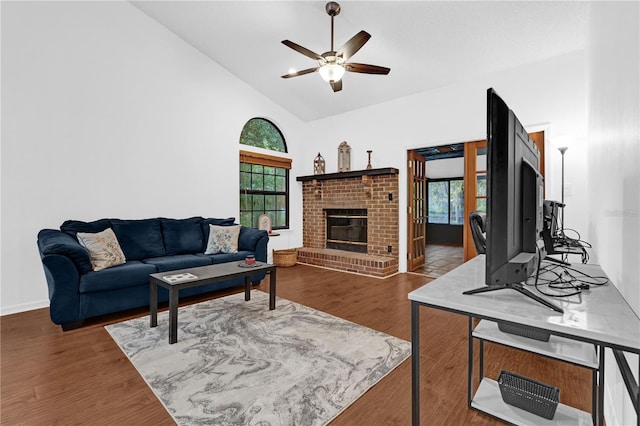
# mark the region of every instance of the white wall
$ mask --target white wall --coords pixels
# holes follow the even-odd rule
[[[127,2],[2,2],[2,98],[1,219],[1,310],[4,314],[48,305],[47,288],[36,245],[36,233],[43,228],[58,228],[65,219],[92,220],[107,217],[131,218],[208,216],[215,217],[238,216],[238,139],[245,121],[255,116],[268,117],[283,130],[295,168],[305,124],[253,90]],[[269,249],[301,243],[301,197],[294,179],[291,204],[294,230],[272,240]]]
[[[463,156],[458,158],[452,158],[433,160],[426,162],[426,174],[427,178],[432,179],[459,177],[464,177],[464,160]]]
[[[636,2],[612,3],[606,2],[590,4],[589,19],[588,67],[588,109],[589,123],[588,180],[589,194],[588,223],[595,249],[595,261],[600,263],[636,314],[640,315],[640,93],[640,4]],[[606,358],[606,399],[605,414],[608,424],[622,425],[636,424],[636,414],[611,354],[609,351]],[[638,356],[627,356],[637,382],[638,376]]]
[[[546,129],[551,142],[557,137],[572,138],[575,142],[565,160],[567,180],[572,182],[572,197],[564,197],[568,205],[564,220],[574,228],[584,230],[583,237],[588,238],[584,213],[586,206],[586,143],[586,77],[584,52],[577,52],[552,59],[481,77],[454,85],[381,104],[310,123],[312,127],[308,147],[329,146],[324,153],[327,172],[337,171],[337,155],[331,153],[343,139],[352,146],[352,170],[365,169],[367,162],[366,150],[372,149],[372,167],[394,167],[400,169],[400,211],[406,211],[406,150],[415,148],[484,139],[486,135],[486,90],[492,86],[516,113],[528,131]],[[547,195],[560,197],[560,175],[559,171],[560,153],[553,147],[547,150]],[[407,222],[406,215],[400,214],[400,271],[406,271]],[[308,148],[304,155],[310,165],[317,152],[317,148]]]

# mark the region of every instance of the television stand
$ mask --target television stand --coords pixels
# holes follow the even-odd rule
[[[519,283],[513,283],[515,284],[488,285],[474,289],[462,292],[463,294],[468,295],[494,291],[506,289],[512,289],[519,292],[524,295],[546,306],[555,311],[560,313],[564,313],[563,309],[546,300],[527,289],[523,287],[523,285]]]

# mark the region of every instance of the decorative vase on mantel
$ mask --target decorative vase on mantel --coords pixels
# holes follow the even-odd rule
[[[350,156],[351,148],[345,140],[338,146],[338,172],[343,172],[350,171]]]

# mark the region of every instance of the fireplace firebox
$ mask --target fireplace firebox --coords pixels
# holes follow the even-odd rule
[[[363,253],[367,253],[367,209],[325,209],[326,235],[326,248],[342,250]]]

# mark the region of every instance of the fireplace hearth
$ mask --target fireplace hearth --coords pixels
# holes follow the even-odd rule
[[[326,248],[350,251],[360,253],[367,253],[367,209],[325,209],[326,227]]]

